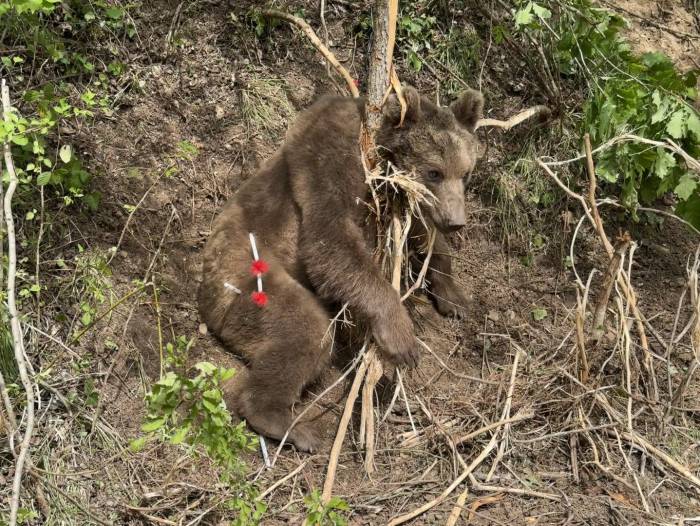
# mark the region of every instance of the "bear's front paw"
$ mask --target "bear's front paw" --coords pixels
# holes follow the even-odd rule
[[[380,347],[384,358],[395,366],[406,365],[409,367],[414,367],[418,364],[419,356],[419,344],[415,336],[412,322],[404,307],[400,305],[400,308],[395,316],[386,316],[374,323],[373,330],[373,335],[375,340]]]
[[[461,319],[466,318],[467,312],[467,307],[470,302],[468,297],[454,281],[450,280],[445,283],[442,282],[434,283],[430,290],[436,310],[443,316]]]

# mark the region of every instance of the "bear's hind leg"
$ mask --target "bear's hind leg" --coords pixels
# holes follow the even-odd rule
[[[330,361],[331,339],[328,330],[330,317],[316,297],[286,274],[270,272],[270,278],[264,284],[269,299],[264,307],[253,306],[246,314],[234,309],[226,316],[248,316],[248,327],[257,333],[257,337],[242,342],[241,334],[230,334],[228,340],[242,351],[248,362],[248,367],[229,400],[240,417],[244,418],[255,431],[268,437],[279,440],[285,435],[294,418],[292,407],[299,399],[304,388],[318,377]],[[319,441],[313,428],[309,423],[300,422],[289,432],[288,441],[301,450],[309,452],[317,450]]]

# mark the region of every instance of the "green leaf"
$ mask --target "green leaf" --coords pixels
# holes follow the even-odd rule
[[[678,197],[684,201],[688,200],[695,190],[698,185],[698,180],[692,175],[686,172],[681,178],[677,186],[675,187],[674,192]]]
[[[15,144],[19,146],[23,146],[27,145],[29,141],[27,137],[25,136],[21,136],[15,135],[17,136],[13,136],[11,140]]]
[[[538,307],[534,309],[533,308],[532,313],[533,319],[536,321],[540,321],[544,319],[548,316],[547,310],[546,309],[541,307]]]
[[[670,170],[676,166],[676,161],[675,157],[664,149],[658,146],[657,151],[657,157],[654,166],[654,172],[656,176],[662,179],[666,178],[669,174]]]
[[[134,453],[136,453],[142,450],[147,440],[147,437],[143,436],[136,439],[132,441],[129,445],[129,450]]]
[[[663,121],[666,117],[668,113],[670,105],[670,100],[666,97],[662,99],[660,94],[657,89],[652,95],[652,99],[658,110],[652,115],[651,122],[653,124]]]
[[[526,7],[516,12],[515,17],[515,24],[516,28],[529,25],[534,21],[534,17],[532,13],[533,6],[531,1]]]
[[[683,110],[678,110],[674,112],[666,128],[667,132],[675,139],[679,139],[683,138],[684,134],[684,130],[686,121],[686,112]]]
[[[43,186],[50,182],[51,174],[50,172],[42,172],[37,178],[37,183],[39,186]]]
[[[195,365],[195,368],[208,375],[212,374],[217,368],[216,366],[208,362],[200,362]]]
[[[72,149],[70,145],[64,145],[60,148],[59,152],[59,156],[61,160],[65,163],[66,163],[70,162],[72,155]]]
[[[700,116],[695,112],[691,112],[686,123],[688,131],[694,134],[697,141],[700,142]]]
[[[533,11],[536,15],[542,19],[550,19],[552,14],[550,10],[535,3],[533,3],[532,6]]]
[[[210,413],[216,413],[218,410],[218,403],[214,403],[203,397],[202,402],[202,403],[205,407]],[[216,420],[217,417],[214,415],[212,415],[212,418]]]
[[[176,433],[171,437],[170,442],[175,445],[182,443],[188,432],[191,426],[187,425],[178,429]]]
[[[116,20],[121,19],[124,13],[124,10],[118,7],[110,7],[105,10],[105,14],[109,17]]]
[[[164,426],[165,420],[164,418],[160,418],[153,420],[142,425],[142,431],[147,432],[152,432],[157,430]]]

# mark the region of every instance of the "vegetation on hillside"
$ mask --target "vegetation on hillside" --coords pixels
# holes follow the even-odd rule
[[[118,279],[112,274],[124,234],[143,202],[117,203],[125,217],[117,232],[119,242],[108,246],[80,229],[95,224],[104,210],[103,194],[111,176],[90,159],[92,126],[119,119],[125,97],[137,100],[145,85],[135,67],[147,45],[140,41],[146,5],[116,0],[0,0],[0,76],[10,84],[13,105],[0,123],[0,143],[8,145],[20,181],[13,203],[19,255],[16,271],[18,301],[32,377],[43,413],[41,440],[31,452],[17,523],[116,523],[125,517],[90,507],[90,494],[102,492],[104,483],[92,477],[87,491],[69,476],[93,469],[73,461],[81,449],[142,463],[152,454],[169,458],[174,471],[182,460],[196,461],[215,474],[207,490],[195,489],[180,500],[162,490],[145,491],[152,481],[137,481],[152,502],[129,502],[124,514],[171,525],[170,506],[192,525],[211,512],[235,525],[264,524],[269,512],[258,477],[244,458],[261,447],[256,437],[232,419],[224,400],[222,385],[234,375],[234,369],[202,360],[191,361],[192,335],[179,336],[158,300],[170,285],[153,270],[157,261],[168,258],[162,250],[171,222],[183,221],[174,209],[156,250],[146,250],[150,264]],[[555,113],[549,128],[532,129],[498,155],[507,170],[490,175],[500,229],[525,238],[524,266],[556,235],[553,218],[568,206],[568,198],[537,166],[534,158],[570,159],[580,156],[583,135],[591,136],[601,199],[621,204],[627,214],[615,224],[658,223],[663,216],[639,210],[663,207],[700,230],[700,115],[698,111],[698,71],[682,71],[662,52],[636,54],[624,39],[626,20],[591,0],[513,0],[468,23],[467,11],[484,12],[478,2],[421,0],[400,3],[396,54],[401,76],[436,86],[436,96],[444,102],[467,86],[483,88],[495,102],[546,103]],[[127,344],[99,337],[95,331],[102,323],[128,324],[137,307],[145,305],[157,321],[158,372],[150,379],[140,358],[134,360],[143,390],[132,395],[144,400],[138,428],[125,436],[102,419],[106,395],[95,387],[99,378],[104,391]],[[240,91],[240,120],[250,129],[247,139],[282,137],[285,122],[295,114],[282,79],[257,73],[255,63],[268,59],[260,52],[245,64],[251,74],[243,87],[235,77],[230,84]],[[0,371],[7,396],[0,414],[0,431],[11,430],[10,410],[21,427],[26,408],[9,325],[6,283],[10,263],[3,245],[0,273]],[[292,490],[289,506],[317,526],[346,524],[353,507],[338,496],[325,503],[307,479],[299,499]],[[266,50],[287,28],[251,9],[227,22]],[[182,167],[198,169],[199,147],[181,137],[174,153],[162,156],[167,167],[155,180],[175,181]],[[371,8],[364,4],[352,15],[353,60],[371,40]],[[513,71],[523,77],[512,84],[485,78],[485,63],[497,55],[514,57]],[[668,401],[654,401],[653,410],[668,416],[682,401],[670,398],[681,375],[690,385],[696,365],[689,365],[672,380],[668,372]],[[562,166],[563,178],[573,190],[585,189],[589,182],[583,167]],[[17,452],[0,435],[0,464],[12,465]],[[172,49],[187,43],[172,37],[177,16],[170,27],[162,64],[168,65]],[[9,523],[9,482],[1,491],[0,524]],[[321,34],[314,11],[295,2],[288,10],[311,21]],[[697,437],[697,426],[692,422],[673,446],[679,456],[687,438]],[[550,317],[546,308],[536,305],[530,310],[535,324]],[[668,365],[678,328],[673,327],[664,359]],[[12,469],[0,467],[0,486],[12,479]],[[2,181],[6,190],[10,176],[3,162]],[[140,178],[139,167],[132,167],[128,177]],[[632,398],[622,387],[613,396]],[[114,361],[102,366],[105,352]],[[561,263],[573,264],[568,254]]]

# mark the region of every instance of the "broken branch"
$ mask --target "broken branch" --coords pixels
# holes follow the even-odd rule
[[[478,120],[475,126],[475,131],[483,127],[496,127],[508,131],[519,124],[536,116],[539,117],[540,122],[544,122],[550,117],[551,113],[548,107],[542,105],[538,105],[523,111],[505,121],[488,118]]]

